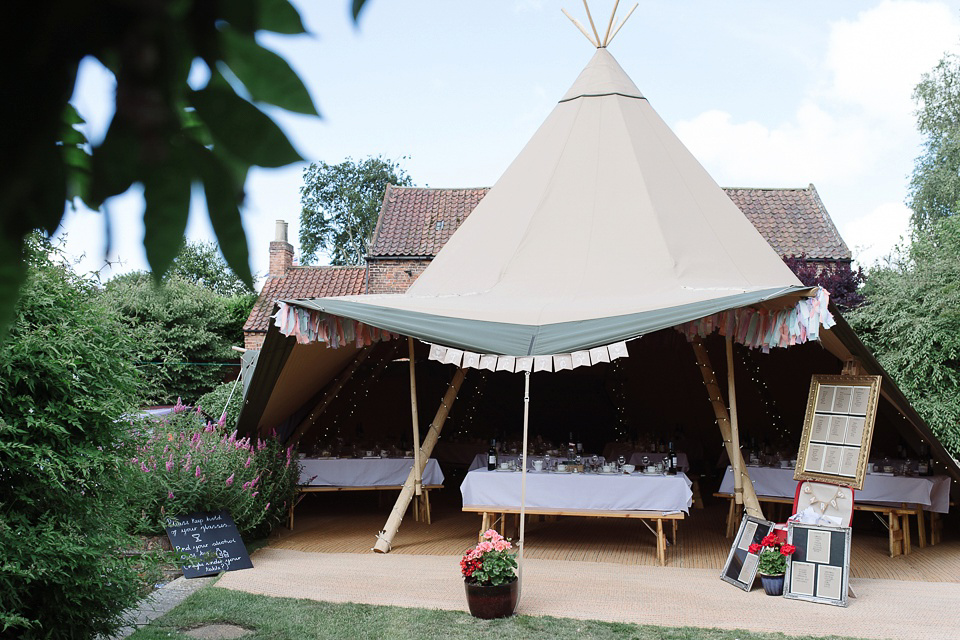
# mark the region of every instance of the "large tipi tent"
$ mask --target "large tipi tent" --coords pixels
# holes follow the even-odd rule
[[[312,423],[374,343],[401,335],[431,344],[431,357],[460,367],[441,407],[449,407],[468,367],[524,373],[561,370],[603,362],[628,354],[624,341],[674,327],[696,342],[718,329],[730,341],[765,350],[819,340],[840,363],[857,362],[861,372],[883,375],[882,398],[902,417],[905,431],[932,444],[934,453],[956,479],[960,470],[875,360],[829,304],[825,292],[804,287],[666,125],[607,50],[601,47],[525,148],[406,294],[282,301],[263,348],[240,420],[240,429],[266,431],[286,421],[286,433],[295,439]],[[423,455],[429,455],[446,415],[442,408],[423,445]],[[730,418],[715,406],[725,441],[729,441]],[[390,519],[396,526],[411,497],[401,498]],[[376,548],[388,551],[390,534]]]
[[[564,97],[504,174],[405,295],[356,296],[295,302],[297,307],[355,319],[379,328],[471,352],[523,356],[566,353],[620,341],[719,312],[780,298],[785,306],[807,290],[665,124],[607,50],[600,48]]]

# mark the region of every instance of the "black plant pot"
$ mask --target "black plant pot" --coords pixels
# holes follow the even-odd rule
[[[518,600],[518,580],[514,579],[513,581],[502,585],[492,586],[485,586],[465,581],[466,598],[471,615],[483,619],[490,619],[508,617],[514,613]]]
[[[782,596],[784,588],[784,575],[768,576],[770,575],[760,574],[762,584],[764,588],[766,595],[775,596]]]

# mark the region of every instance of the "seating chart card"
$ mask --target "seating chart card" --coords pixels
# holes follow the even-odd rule
[[[814,480],[840,484],[862,490],[871,443],[881,380],[880,376],[853,376],[815,375],[812,379],[798,458],[794,476],[794,480]]]
[[[755,580],[759,556],[748,551],[751,544],[757,544],[773,530],[775,523],[745,515],[735,538],[720,578],[746,591],[750,591]]]
[[[793,523],[788,525],[788,543],[796,546],[796,551],[788,558],[784,586],[784,597],[847,607],[851,533],[850,527],[830,527]]]

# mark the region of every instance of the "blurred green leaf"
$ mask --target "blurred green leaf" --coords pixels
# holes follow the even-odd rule
[[[221,144],[236,157],[252,165],[267,167],[278,167],[302,160],[279,127],[255,106],[228,89],[217,86],[210,86],[190,93],[192,101],[199,115],[213,134],[216,144]]]
[[[1,234],[0,239],[0,339],[5,338],[16,310],[19,290],[26,277],[27,267],[25,263],[20,239]]]
[[[275,53],[260,46],[252,36],[245,35],[229,28],[221,30],[222,49],[225,61],[231,70],[247,89],[254,100],[269,103],[288,110],[309,115],[318,115],[312,100],[301,80],[284,59]]]
[[[94,149],[92,164],[93,172],[90,189],[90,198],[97,208],[109,197],[125,192],[137,178],[139,169],[139,140],[114,119],[102,143]]]
[[[236,29],[245,33],[251,34],[259,27],[258,23],[262,14],[262,10],[259,0],[231,0],[219,4],[219,9],[222,19],[227,22]]]
[[[216,154],[201,146],[195,146],[191,148],[193,158],[203,182],[208,211],[222,253],[227,263],[237,276],[253,290],[253,282],[249,264],[248,248],[238,205],[242,200],[242,190],[243,180],[236,181],[231,170]]]
[[[259,28],[268,31],[284,34],[297,34],[306,33],[301,18],[295,7],[286,0],[259,0]]]
[[[65,146],[61,150],[67,173],[66,182],[68,200],[72,200],[77,197],[81,198],[86,204],[89,199],[89,194],[92,171],[92,157],[83,149],[76,146]]]
[[[144,197],[146,204],[144,215],[145,234],[144,239],[144,246],[155,280],[159,281],[168,268],[182,246],[190,206],[191,178],[182,162],[173,159],[161,169],[151,173],[144,181]]]
[[[362,10],[366,3],[366,0],[353,0],[352,5],[352,10],[353,20],[357,21]]]

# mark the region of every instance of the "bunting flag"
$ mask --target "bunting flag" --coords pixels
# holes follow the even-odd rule
[[[274,323],[283,335],[295,337],[299,344],[322,342],[333,348],[337,348],[351,343],[358,348],[371,345],[376,342],[399,338],[397,334],[350,319],[296,306],[280,301],[278,311],[272,316]]]
[[[675,327],[691,341],[696,337],[704,338],[716,331],[722,336],[730,335],[734,341],[752,349],[758,348],[767,354],[772,347],[786,347],[820,339],[820,328],[829,329],[837,324],[829,310],[829,293],[821,287],[814,297],[801,299],[794,307],[775,311],[747,307],[725,311],[698,319]]]

